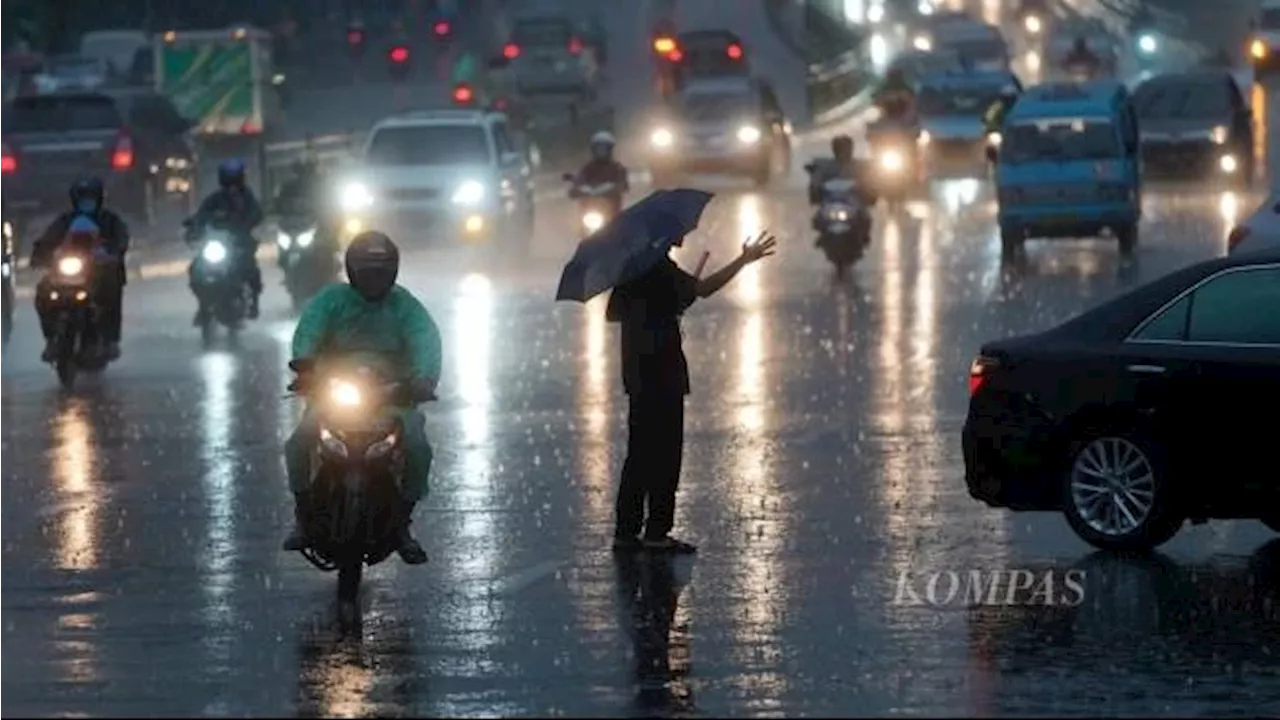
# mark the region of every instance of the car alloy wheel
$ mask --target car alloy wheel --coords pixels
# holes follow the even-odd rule
[[[1077,534],[1094,546],[1111,550],[1149,550],[1170,539],[1182,525],[1181,520],[1171,509],[1164,477],[1157,460],[1151,456],[1139,439],[1117,435],[1098,435],[1078,445],[1067,475],[1064,513]]]

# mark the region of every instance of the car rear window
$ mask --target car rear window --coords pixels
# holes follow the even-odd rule
[[[491,162],[490,148],[483,128],[477,126],[457,125],[434,125],[410,127],[391,127],[378,130],[371,141],[366,156],[366,163],[376,166],[437,166],[471,164],[487,164]]]
[[[752,116],[760,114],[760,103],[757,97],[743,93],[698,93],[687,95],[681,99],[680,106],[683,116],[690,121],[712,121],[728,119],[734,117]]]
[[[518,21],[513,29],[512,40],[517,44],[523,46],[546,46],[567,47],[572,35],[572,28],[567,21],[550,19],[548,20],[530,20]]]
[[[1233,106],[1230,88],[1225,79],[1213,78],[1157,78],[1141,86],[1135,91],[1133,102],[1140,118],[1209,119],[1223,118],[1231,113]]]
[[[3,129],[7,133],[117,129],[122,125],[121,116],[112,99],[101,96],[43,96],[18,98],[6,105],[3,114]]]

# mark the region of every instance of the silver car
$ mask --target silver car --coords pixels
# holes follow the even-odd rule
[[[1231,231],[1228,237],[1228,255],[1270,249],[1280,249],[1280,192],[1274,192],[1246,220]]]
[[[578,33],[574,22],[567,17],[547,16],[517,18],[513,23],[509,41],[504,45],[503,55],[509,62],[519,92],[528,95],[568,94],[588,98],[594,97],[597,71],[593,52],[586,52],[585,40]]]

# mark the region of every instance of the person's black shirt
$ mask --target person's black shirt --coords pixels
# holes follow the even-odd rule
[[[691,392],[687,363],[682,347],[680,316],[695,301],[697,293],[697,279],[680,268],[668,257],[644,275],[617,288],[612,292],[606,314],[608,321],[621,323],[622,377],[627,395],[666,393],[686,395]]]

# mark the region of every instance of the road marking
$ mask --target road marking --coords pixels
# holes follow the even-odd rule
[[[547,561],[501,579],[492,586],[493,594],[511,595],[516,594],[529,587],[554,574],[560,569],[565,561]]]

